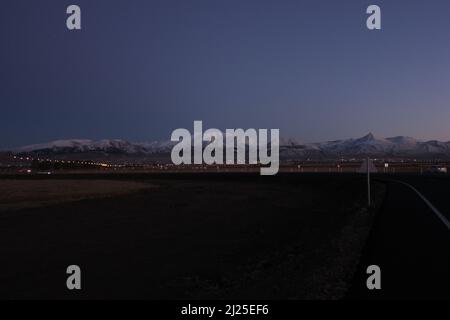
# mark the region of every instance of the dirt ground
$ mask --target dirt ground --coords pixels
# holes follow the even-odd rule
[[[150,188],[148,184],[126,181],[90,180],[24,180],[0,179],[0,212],[14,209],[16,210],[25,208],[36,207],[70,201],[74,201],[83,199],[100,197],[113,196],[139,191],[145,188]]]
[[[272,178],[255,175],[225,174],[211,174],[197,175],[173,174],[169,175],[142,175],[110,177],[101,189],[106,190],[110,186],[108,194],[129,184],[137,189],[130,193],[22,209],[0,215],[0,254],[4,262],[0,267],[0,298],[95,298],[183,299],[187,298],[236,299],[338,299],[343,297],[351,281],[372,222],[374,211],[365,209],[365,180],[356,175],[299,174],[281,175]],[[70,291],[66,289],[66,267],[72,264],[80,265],[82,272],[82,291]],[[41,185],[56,183],[79,190],[97,180],[95,175],[37,182]],[[373,187],[377,206],[383,201],[383,185],[375,183]],[[20,181],[18,186],[25,185],[29,181]]]

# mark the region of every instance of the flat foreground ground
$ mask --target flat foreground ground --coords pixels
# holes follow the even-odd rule
[[[36,207],[63,202],[74,201],[83,199],[118,195],[135,192],[150,187],[148,184],[126,181],[90,180],[71,180],[67,179],[61,180],[22,180],[2,179],[0,182],[0,211],[8,211],[14,209],[20,209],[32,207]]]
[[[0,298],[144,298],[155,299],[212,298],[323,299],[342,298],[350,285],[372,222],[373,212],[364,208],[366,199],[364,178],[354,175],[309,175],[295,174],[266,177],[250,174],[171,174],[167,175],[140,175],[104,176],[73,176],[32,180],[0,180],[1,195],[0,200],[4,210],[0,212]],[[79,265],[82,271],[82,291],[70,291],[66,289],[66,268],[70,265]],[[374,193],[378,204],[383,198],[383,185],[374,183]],[[23,203],[41,201],[40,207],[24,208]]]

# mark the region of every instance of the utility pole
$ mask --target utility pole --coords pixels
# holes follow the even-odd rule
[[[366,161],[367,163],[367,183],[368,201],[368,207],[371,207],[371,196],[370,179],[370,170],[369,163],[370,159],[368,156]]]

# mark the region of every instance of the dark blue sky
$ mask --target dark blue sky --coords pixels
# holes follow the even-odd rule
[[[423,1],[401,0],[392,1],[280,0],[157,0],[102,0],[40,1],[2,0],[0,12],[0,106],[0,148],[67,138],[120,138],[137,141],[169,138],[172,130],[181,127],[192,128],[193,120],[204,120],[204,127],[233,128],[280,128],[282,136],[293,136],[306,142],[359,136],[371,131],[380,136],[408,135],[423,139],[450,139],[450,0]],[[71,32],[66,29],[66,6],[77,3],[82,9],[82,31]],[[382,10],[382,31],[367,31],[365,10],[369,4],[378,4]]]

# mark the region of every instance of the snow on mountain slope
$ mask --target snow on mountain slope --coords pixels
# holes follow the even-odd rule
[[[373,154],[381,152],[386,152],[392,148],[393,143],[386,139],[376,137],[371,133],[357,139],[350,139],[339,141],[332,142],[324,146],[329,152],[336,153],[345,155],[346,154],[352,154],[356,155],[363,154]]]
[[[14,153],[33,153],[41,152],[70,153],[95,152],[123,153],[126,154],[137,154],[142,153],[144,154],[161,150],[166,146],[167,147],[168,143],[155,142],[153,143],[131,143],[127,141],[118,139],[107,140],[107,139],[96,141],[85,139],[73,139],[71,140],[59,140],[42,144],[38,144],[22,147],[12,150]]]
[[[410,137],[401,136],[386,138],[377,137],[370,133],[360,138],[339,140],[316,143],[302,143],[295,139],[282,137],[280,141],[280,158],[285,159],[302,159],[306,158],[315,159],[369,156],[383,157],[430,156],[441,156],[450,157],[450,142],[430,141],[423,142]],[[63,154],[92,152],[97,153],[131,155],[148,155],[169,153],[176,142],[168,141],[157,141],[138,143],[133,143],[118,139],[97,141],[85,139],[73,139],[71,140],[59,140],[42,144],[38,144],[22,147],[10,151],[17,153],[52,154],[52,153]]]
[[[58,140],[47,143],[37,144],[30,145],[17,148],[12,150],[17,153],[24,152],[31,152],[39,150],[53,150],[63,148],[70,148],[81,149],[85,146],[93,145],[93,140],[72,139],[74,140]]]

